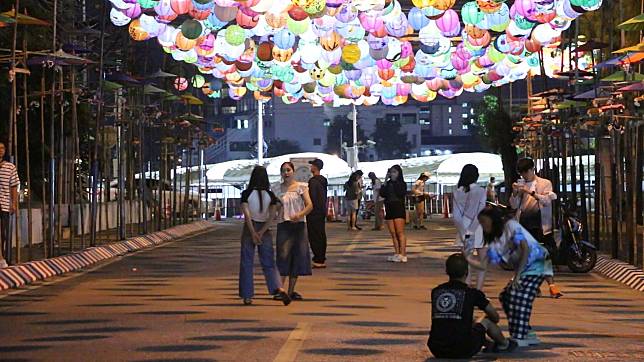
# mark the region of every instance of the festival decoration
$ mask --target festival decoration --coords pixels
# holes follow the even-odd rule
[[[363,105],[381,103],[397,105],[412,99],[428,103],[440,95],[451,99],[465,92],[479,92],[527,77],[528,73],[555,76],[571,63],[558,46],[562,33],[583,13],[596,10],[602,5],[602,0],[471,0],[455,8],[456,0],[412,0],[413,7],[404,10],[399,0],[376,1],[366,0],[108,0],[112,6],[109,17],[114,25],[128,28],[130,36],[137,41],[155,39],[175,60],[193,64],[197,72],[189,81],[182,77],[175,80],[176,90],[183,91],[190,85],[203,91],[208,97],[219,98],[223,93],[236,100],[249,93],[264,100],[271,94],[290,104],[302,100],[318,105],[338,105],[350,102]],[[580,52],[578,63],[581,71],[591,67],[588,54]],[[542,65],[538,52],[544,52]]]

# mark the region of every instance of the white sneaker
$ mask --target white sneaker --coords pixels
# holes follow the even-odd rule
[[[407,263],[408,259],[407,256],[400,256],[400,262],[405,263]]]
[[[8,267],[8,265],[5,259],[0,259],[0,268],[4,268]]]
[[[392,262],[400,262],[401,260],[401,256],[399,254],[395,254],[392,256],[387,257],[387,261]]]
[[[514,340],[517,344],[518,347],[526,347],[530,346],[529,340],[526,338],[522,339],[514,339]]]
[[[535,332],[531,331],[527,334],[527,335],[525,339],[528,341],[529,345],[537,345],[541,344],[541,340],[540,340]]]

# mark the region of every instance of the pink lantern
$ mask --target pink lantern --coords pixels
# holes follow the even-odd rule
[[[461,58],[455,53],[454,52],[451,56],[451,62],[455,69],[460,71],[468,67],[470,62],[466,60]]]
[[[513,6],[514,6],[516,12],[527,19],[535,22],[535,11],[536,13],[535,5],[533,0],[516,0]]]
[[[401,58],[409,58],[407,57],[413,56],[413,49],[412,44],[408,41],[403,41],[405,42],[401,42]]]
[[[188,85],[188,80],[185,78],[181,77],[177,77],[174,81],[174,87],[179,91],[183,91],[187,89]]]
[[[364,29],[368,32],[374,32],[377,28],[382,28],[384,24],[381,18],[380,13],[373,11],[369,12],[365,12],[361,13],[358,17],[361,24]]]
[[[396,84],[396,92],[397,96],[408,96],[411,92],[412,87],[411,84],[403,83],[398,83],[400,84]]]
[[[389,69],[392,67],[392,63],[385,59],[381,59],[376,62],[378,69],[381,70]]]
[[[443,88],[443,82],[445,81],[441,78],[440,78],[437,77],[430,80],[426,81],[427,87],[430,89],[434,91],[437,91]]]
[[[445,37],[454,37],[459,35],[461,31],[461,27],[459,18],[457,12],[452,9],[448,9],[436,22],[437,26],[441,32]]]
[[[179,15],[188,13],[189,11],[193,9],[193,5],[191,0],[171,0],[171,6],[174,12]]]
[[[255,27],[258,23],[260,18],[260,14],[247,7],[243,7],[239,9],[236,15],[236,21],[239,26],[245,29],[251,29]]]
[[[211,51],[214,47],[215,39],[215,35],[213,34],[208,34],[208,35],[202,38],[201,39],[198,43],[198,48],[202,50],[207,53]]]
[[[189,16],[196,20],[204,20],[208,18],[211,14],[211,10],[210,9],[206,10],[200,10],[196,8],[193,7],[188,13]]]
[[[138,3],[133,6],[127,9],[121,11],[126,15],[126,16],[133,19],[138,18],[141,14],[142,11],[140,6]]]

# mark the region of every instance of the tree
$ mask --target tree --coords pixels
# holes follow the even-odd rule
[[[400,133],[401,125],[400,121],[390,121],[382,119],[377,119],[376,124],[376,129],[372,134],[372,138],[376,143],[375,148],[378,155],[379,159],[387,159],[400,158],[402,154],[410,153],[411,145],[407,140],[407,133]]]
[[[501,155],[504,172],[504,179],[507,185],[517,180],[516,165],[518,160],[517,151],[514,142],[515,134],[512,129],[512,121],[510,116],[503,107],[503,104],[496,95],[484,95],[482,101],[475,105],[474,131],[477,132],[483,144],[487,145],[491,151]]]
[[[294,141],[290,140],[280,139],[275,139],[268,141],[268,157],[274,157],[292,153],[297,153],[302,152],[300,147],[298,143]]]
[[[341,115],[336,115],[333,121],[327,120],[325,121],[330,123],[327,129],[327,141],[325,150],[327,153],[341,155],[341,143],[346,143],[346,145],[352,145],[353,135],[353,128],[352,121],[345,116]],[[364,130],[359,125],[360,121],[358,115],[358,125],[357,129],[358,137],[357,136],[358,142],[364,144],[367,140]],[[343,139],[340,141],[340,136]]]

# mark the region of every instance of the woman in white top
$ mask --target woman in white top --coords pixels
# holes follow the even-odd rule
[[[478,220],[478,215],[486,206],[487,195],[485,189],[476,184],[478,180],[479,176],[478,168],[472,164],[468,164],[463,167],[458,183],[458,188],[454,193],[453,218],[457,231],[457,243],[463,247],[463,252],[465,256],[473,255],[475,250],[482,263],[487,251],[483,239],[483,231]],[[477,289],[482,290],[484,285],[485,275],[485,270],[477,269]],[[471,269],[467,281],[469,285],[472,273]]]
[[[254,294],[253,272],[254,252],[257,246],[260,261],[269,293],[273,295],[281,295],[281,299],[286,306],[290,303],[290,299],[284,290],[275,264],[272,237],[269,227],[275,217],[279,200],[270,190],[270,186],[266,168],[257,165],[253,170],[247,189],[242,192],[241,201],[241,207],[245,218],[245,222],[241,239],[240,267],[239,280],[239,294],[245,305],[251,305]]]
[[[272,189],[282,204],[278,214],[277,237],[277,255],[276,260],[279,271],[283,278],[283,284],[285,284],[287,275],[289,279],[288,295],[293,300],[301,300],[302,296],[294,290],[298,276],[312,275],[310,251],[306,233],[305,217],[313,210],[313,206],[306,183],[297,182],[294,176],[294,165],[290,162],[286,162],[281,165],[282,182]],[[278,295],[276,299],[282,297]]]

